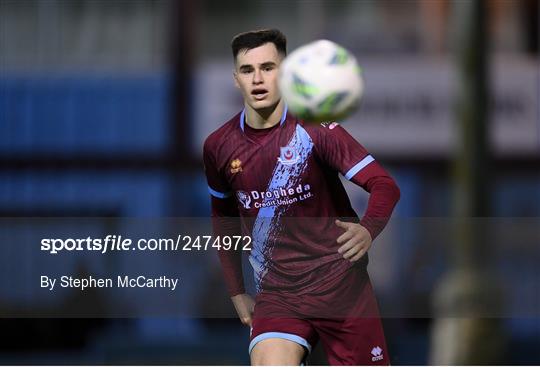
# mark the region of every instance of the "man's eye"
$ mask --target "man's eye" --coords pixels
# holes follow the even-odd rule
[[[273,70],[273,67],[271,66],[269,66],[262,69],[265,71],[269,71]]]

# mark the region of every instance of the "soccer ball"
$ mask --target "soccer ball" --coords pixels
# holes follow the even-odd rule
[[[280,67],[279,84],[281,95],[291,112],[298,117],[306,121],[319,122],[339,120],[343,119],[355,110],[362,95],[364,86],[360,69],[355,58],[344,48],[329,40],[318,40],[298,48],[285,58]]]

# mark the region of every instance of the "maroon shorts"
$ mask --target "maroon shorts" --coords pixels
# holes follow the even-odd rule
[[[390,361],[377,304],[369,278],[365,271],[351,270],[338,285],[329,291],[325,291],[323,296],[302,295],[297,297],[263,293],[257,295],[250,339],[249,353],[259,341],[271,338],[280,338],[293,341],[302,345],[308,354],[320,339],[327,356],[329,365],[389,365]],[[324,309],[335,310],[334,315],[327,313],[319,315],[311,311],[315,309],[320,310]],[[302,312],[308,310],[312,312]]]

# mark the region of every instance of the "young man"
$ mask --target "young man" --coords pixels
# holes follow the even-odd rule
[[[232,41],[234,64],[234,80],[244,99],[244,109],[207,138],[204,147],[204,162],[211,199],[215,235],[248,235],[252,237],[252,247],[249,260],[254,269],[257,292],[255,299],[245,293],[241,261],[241,251],[219,251],[226,283],[233,303],[242,322],[251,327],[250,357],[253,365],[298,365],[303,361],[315,343],[320,339],[327,354],[329,363],[335,365],[389,364],[389,358],[376,303],[367,272],[367,253],[373,240],[384,228],[399,197],[399,190],[394,181],[366,150],[337,123],[314,124],[302,121],[287,113],[287,108],[280,96],[277,83],[279,67],[286,54],[286,38],[277,30],[261,30],[238,34]],[[338,173],[371,193],[365,214],[359,221],[339,178]],[[238,218],[231,222],[224,218]]]

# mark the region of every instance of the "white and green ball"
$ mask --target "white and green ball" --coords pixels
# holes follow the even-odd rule
[[[318,40],[298,48],[285,58],[280,67],[279,86],[282,97],[287,104],[290,112],[306,121],[319,122],[340,120],[344,119],[356,109],[362,95],[364,87],[361,71],[354,56],[341,46],[329,40]]]

